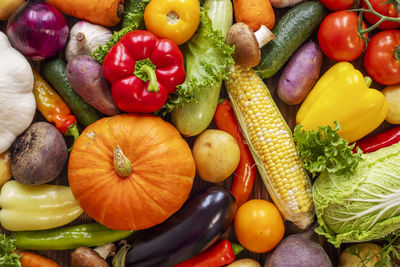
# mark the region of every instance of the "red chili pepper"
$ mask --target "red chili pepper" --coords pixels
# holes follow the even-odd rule
[[[185,71],[184,67],[183,56],[178,46],[172,41],[165,39],[158,39],[155,35],[147,31],[137,30],[128,33],[117,43],[110,49],[103,62],[103,71],[105,76],[111,83],[111,88],[114,101],[121,110],[128,112],[150,113],[156,111],[162,107],[166,101],[168,96],[176,90],[176,86],[182,83],[185,79]]]
[[[363,153],[369,153],[378,150],[382,148],[387,147],[400,141],[400,125],[392,128],[383,132],[363,138],[357,141],[353,149],[353,152],[355,152],[357,146],[361,149]]]
[[[214,115],[214,121],[218,129],[225,131],[232,135],[235,139],[239,146],[240,152],[240,159],[239,164],[235,172],[233,182],[231,187],[231,191],[237,200],[238,208],[247,201],[251,193],[252,189],[255,179],[257,171],[254,160],[241,132],[237,122],[232,108],[228,100],[225,100],[222,104],[218,105],[218,106]]]
[[[173,267],[217,267],[226,265],[231,263],[235,260],[235,256],[243,250],[243,247],[237,244],[232,243],[227,240],[221,240],[215,245],[203,252],[190,259],[183,262]]]

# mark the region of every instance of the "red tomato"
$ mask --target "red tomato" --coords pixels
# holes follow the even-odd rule
[[[364,56],[364,66],[367,72],[371,77],[372,79],[381,84],[386,85],[392,85],[400,83],[400,30],[387,30],[375,34],[370,40]]]
[[[393,4],[389,3],[384,3],[387,1],[385,0],[369,0],[369,1],[371,5],[374,10],[382,15],[390,17],[398,17],[398,15]],[[400,27],[400,23],[388,21],[383,21],[378,27],[378,28],[383,29],[394,29]],[[364,12],[363,15],[366,21],[371,24],[374,24],[378,22],[380,18],[377,16],[369,12]],[[362,1],[362,7],[368,10],[368,6],[365,1]]]
[[[325,17],[320,26],[318,33],[318,39],[321,50],[328,57],[337,61],[352,61],[358,58],[362,53],[365,47],[365,43],[358,35],[357,29],[358,23],[358,16],[356,13],[343,10],[341,11],[334,12]],[[363,28],[367,28],[364,22],[362,24]],[[363,35],[367,38],[368,34]]]
[[[332,10],[336,11],[350,9],[352,6],[354,1],[352,0],[320,0],[321,3],[329,9]]]

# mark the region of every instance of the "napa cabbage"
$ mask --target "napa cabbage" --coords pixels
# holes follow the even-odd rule
[[[358,164],[353,173],[345,175],[341,174],[335,174],[324,171],[316,180],[313,186],[313,195],[319,227],[314,230],[319,234],[326,236],[329,242],[338,247],[341,243],[366,241],[383,238],[387,235],[400,230],[400,142],[389,147],[367,154],[362,154],[362,159]]]

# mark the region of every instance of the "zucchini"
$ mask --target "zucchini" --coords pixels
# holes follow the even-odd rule
[[[100,119],[99,113],[91,106],[82,99],[73,89],[69,83],[66,74],[66,63],[59,59],[55,59],[46,62],[43,66],[43,74],[46,79],[54,88],[60,95],[64,100],[78,120],[81,123],[85,126],[89,125]]]
[[[272,76],[280,70],[293,54],[311,35],[317,28],[324,16],[324,6],[319,2],[310,1],[310,2],[301,3],[285,13],[272,30],[275,36],[275,39],[271,41],[261,49],[261,60],[259,64],[255,69],[262,78],[268,78]]]
[[[195,136],[201,133],[208,127],[212,120],[217,106],[222,84],[222,79],[218,79],[212,84],[200,89],[194,91],[193,95],[197,102],[190,103],[186,103],[172,112],[172,122],[179,131],[181,133],[185,136]],[[213,31],[218,31],[218,35],[221,36],[221,43],[223,43],[227,33],[232,24],[233,16],[233,8],[230,0],[206,0],[204,4],[205,9],[212,23],[212,27]],[[186,60],[186,66],[188,65]]]

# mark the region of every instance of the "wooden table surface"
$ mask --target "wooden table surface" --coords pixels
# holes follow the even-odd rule
[[[300,105],[290,106],[282,102],[278,97],[276,91],[276,86],[280,73],[265,81],[277,105],[290,128],[293,129],[295,125],[295,115]],[[40,251],[40,253],[51,258],[64,267],[70,266],[70,256],[71,250],[64,251]],[[252,193],[251,198],[269,199],[269,197],[260,177],[257,177]],[[323,245],[333,261],[333,266],[337,266],[337,259],[339,251],[329,244],[321,237],[317,240]],[[257,254],[247,251],[243,251],[237,258],[243,258],[250,257],[258,260],[263,266],[267,254]],[[194,193],[212,184],[205,182],[197,177],[196,177],[192,192]],[[64,172],[52,183],[66,185],[68,184],[67,179],[66,170],[62,171]],[[74,225],[93,221],[86,215],[84,214],[70,224]],[[324,58],[323,66],[321,70],[321,75],[335,62],[325,57]],[[232,229],[227,231],[226,235],[230,240],[234,241],[235,237]],[[364,72],[360,59],[352,64]],[[381,131],[389,126],[386,122],[373,132]],[[231,183],[231,177],[223,183],[224,187],[229,188]],[[0,30],[5,31],[5,22],[0,22]],[[291,226],[287,224],[286,234],[292,233]],[[379,84],[373,83],[371,87],[381,89],[383,88]],[[35,119],[38,120],[42,120],[41,115],[37,112]],[[281,8],[277,13],[278,16],[286,10]],[[193,141],[193,138],[187,139],[190,145]],[[68,18],[71,24],[76,19]],[[36,68],[39,64],[37,63],[32,63]],[[311,39],[317,40],[315,34]],[[9,233],[3,229],[0,228],[2,232]],[[340,109],[340,102],[337,108]],[[212,123],[210,127],[214,127]],[[222,94],[225,93],[223,89]]]

